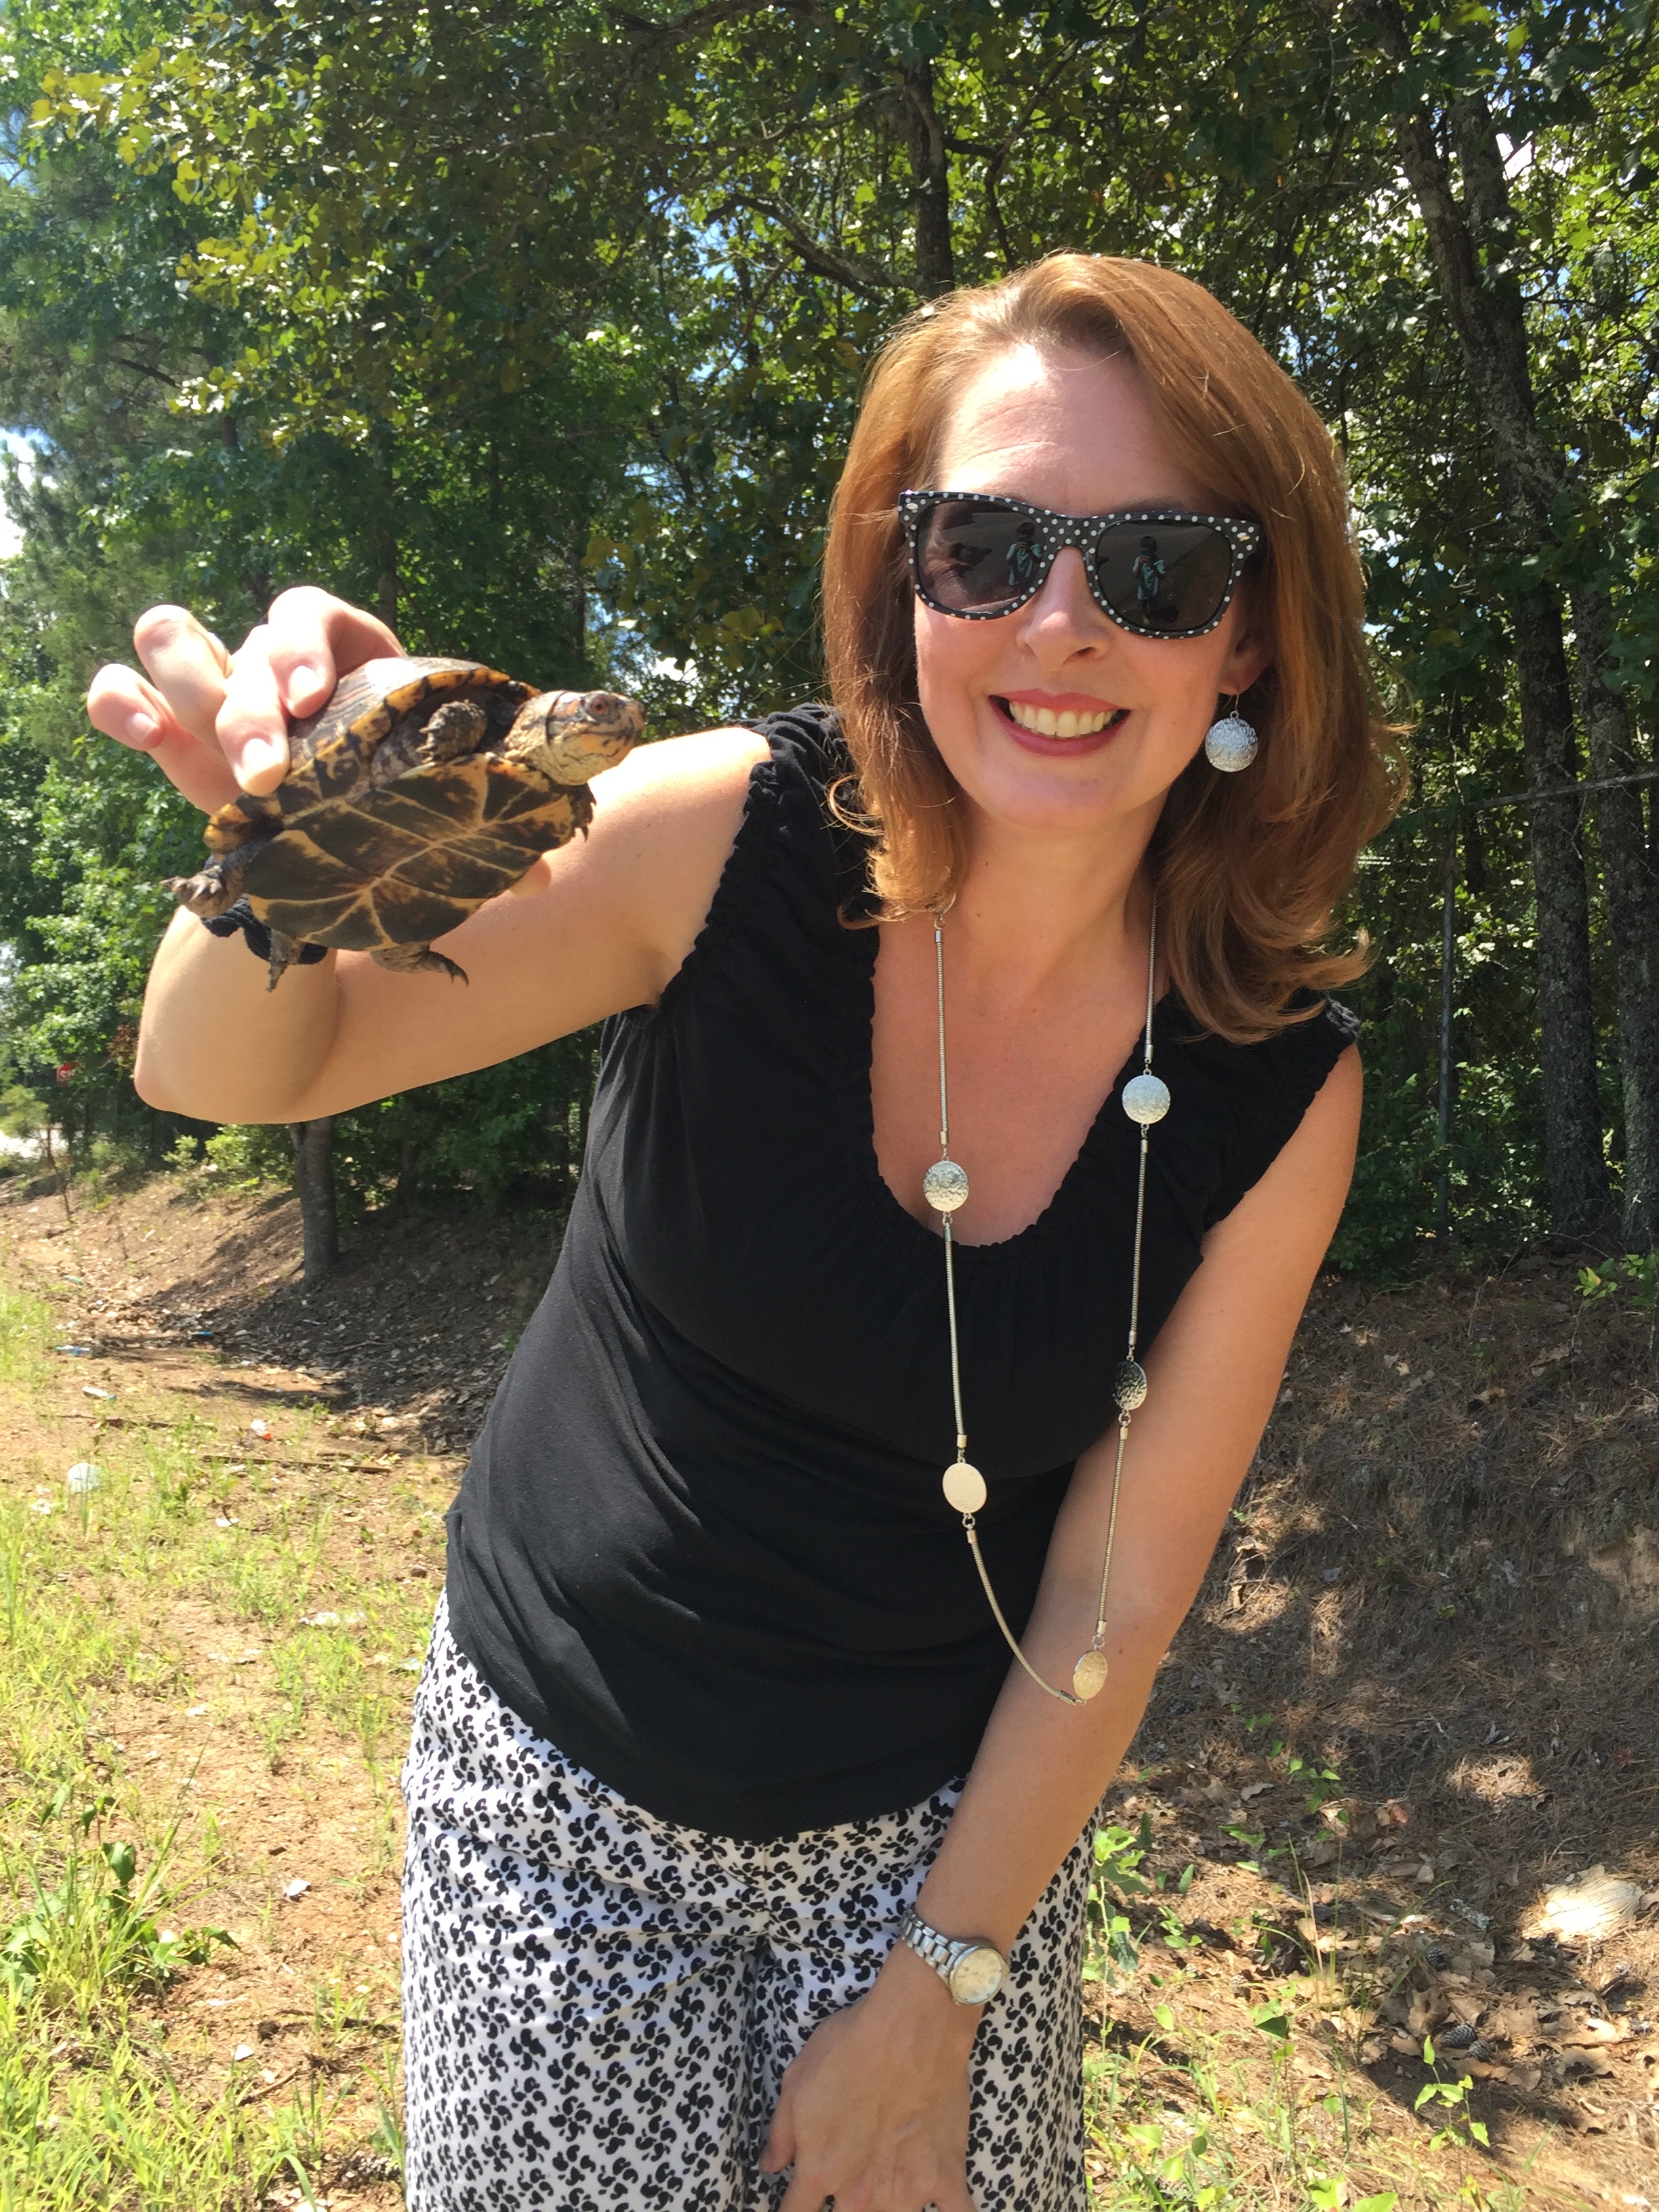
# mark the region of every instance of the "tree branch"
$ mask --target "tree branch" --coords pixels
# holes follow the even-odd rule
[[[878,299],[906,288],[897,275],[880,270],[825,244],[813,234],[803,219],[785,204],[769,196],[734,191],[716,214],[729,213],[740,207],[765,216],[784,231],[803,267],[866,298]]]

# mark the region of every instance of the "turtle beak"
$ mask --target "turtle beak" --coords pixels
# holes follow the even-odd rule
[[[644,726],[644,711],[637,702],[612,693],[557,691],[538,695],[521,708],[504,741],[507,756],[531,763],[564,786],[580,786],[623,758],[639,739]]]

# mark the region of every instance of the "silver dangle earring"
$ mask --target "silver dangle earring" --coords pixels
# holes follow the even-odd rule
[[[1257,756],[1258,740],[1255,729],[1238,712],[1238,696],[1235,694],[1231,710],[1214,721],[1205,736],[1204,747],[1206,757],[1215,769],[1232,775],[1249,767]]]

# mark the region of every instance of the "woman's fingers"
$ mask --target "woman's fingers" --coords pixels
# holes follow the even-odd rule
[[[233,788],[268,793],[280,782],[288,764],[287,725],[264,660],[264,629],[254,629],[235,657],[185,608],[164,605],[146,610],[134,627],[135,647],[156,691],[164,699],[175,722],[200,743],[204,754],[228,764]]]
[[[123,744],[149,753],[182,795],[205,811],[211,811],[235,795],[236,781],[216,744],[204,744],[179,723],[162,695],[134,670],[112,664],[99,671],[88,691],[88,714],[94,726]]]
[[[317,711],[331,694],[337,678],[372,659],[400,653],[401,647],[395,634],[375,617],[315,587],[303,586],[283,591],[271,604],[267,619],[267,651],[278,697],[289,715],[296,719]]]
[[[769,2173],[780,2172],[793,2162],[796,2153],[793,2125],[789,2115],[789,2099],[787,2086],[775,2112],[760,2160],[761,2171]]]
[[[264,795],[275,790],[286,774],[289,757],[288,721],[270,656],[270,630],[263,624],[252,631],[234,657],[224,688],[216,720],[217,741],[242,790]]]
[[[144,670],[166,702],[175,721],[204,745],[214,745],[216,720],[223,696],[231,659],[222,642],[183,607],[161,605],[147,609],[134,625],[134,645]]]
[[[285,591],[272,603],[269,621],[252,630],[234,657],[186,609],[167,605],[148,610],[134,629],[140,660],[180,727],[228,761],[234,785],[249,793],[268,793],[282,781],[289,763],[288,721],[313,713],[325,702],[339,677],[368,659],[400,651],[395,635],[374,617],[312,586]],[[129,714],[130,728],[143,722]]]

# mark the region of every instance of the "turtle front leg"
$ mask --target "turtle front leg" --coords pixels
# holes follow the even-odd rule
[[[211,920],[225,913],[241,896],[245,875],[252,860],[282,829],[282,813],[270,801],[244,797],[217,811],[205,827],[210,857],[195,876],[165,879],[162,887],[171,891],[179,903],[200,917]],[[246,809],[257,810],[256,818],[250,818]]]
[[[432,950],[428,944],[385,945],[372,949],[371,960],[390,971],[400,974],[433,973],[444,975],[452,980],[469,981],[465,972],[456,963]]]
[[[165,878],[161,887],[171,892],[179,904],[199,917],[209,920],[223,915],[241,895],[242,882],[252,848],[243,847],[232,853],[210,858],[198,872],[190,878]]]
[[[418,756],[425,762],[435,763],[475,752],[482,743],[488,727],[488,718],[477,701],[464,698],[451,700],[441,705],[427,720],[421,734]]]

